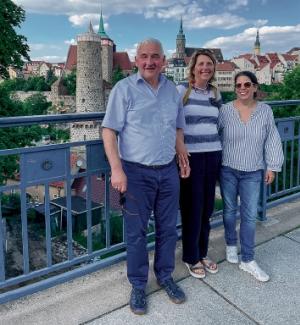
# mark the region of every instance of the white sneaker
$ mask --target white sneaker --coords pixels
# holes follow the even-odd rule
[[[264,272],[258,265],[255,261],[252,261],[247,263],[243,262],[240,263],[239,268],[244,271],[249,273],[255,277],[258,281],[265,282],[269,280],[270,279],[269,275]]]
[[[230,263],[236,264],[238,263],[238,259],[237,248],[236,246],[226,246],[226,260]]]

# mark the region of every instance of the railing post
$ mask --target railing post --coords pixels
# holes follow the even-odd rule
[[[266,213],[267,195],[267,186],[264,180],[265,170],[262,178],[260,196],[260,205],[257,218],[260,221],[265,221],[267,220]]]

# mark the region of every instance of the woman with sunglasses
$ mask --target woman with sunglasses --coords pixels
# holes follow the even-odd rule
[[[226,251],[226,260],[231,263],[238,263],[236,222],[238,205],[238,195],[240,199],[240,230],[241,262],[238,268],[251,274],[258,280],[264,282],[269,280],[269,276],[261,269],[254,259],[255,232],[259,198],[262,180],[267,184],[271,184],[275,176],[274,172],[279,172],[283,163],[283,154],[281,140],[276,127],[271,107],[266,104],[256,100],[258,85],[257,77],[251,72],[242,70],[235,77],[235,86],[236,100],[222,106],[219,116],[219,130],[222,140],[223,153],[220,180],[223,203],[223,218],[225,231]]]
[[[220,94],[217,90],[211,83],[214,77],[216,61],[213,55],[209,50],[201,49],[192,55],[188,68],[189,82],[184,84],[180,84],[177,88],[183,100],[186,125],[184,129],[184,140],[187,150],[177,145],[177,154],[179,159],[179,163],[188,163],[191,169],[190,177],[185,179],[181,178],[180,201],[180,205],[182,221],[182,230],[183,260],[192,276],[198,278],[205,278],[206,272],[215,273],[219,270],[216,263],[207,257],[210,227],[210,218],[213,212],[215,196],[215,187],[221,164],[221,144],[217,126],[217,122],[221,100]]]

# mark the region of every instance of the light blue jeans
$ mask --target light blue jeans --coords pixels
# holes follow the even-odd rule
[[[263,170],[261,170],[250,172],[241,171],[222,165],[220,179],[222,198],[223,196],[223,217],[225,232],[225,241],[228,246],[237,246],[237,237],[236,224],[238,204],[237,200],[240,195],[240,219],[241,217],[240,228],[241,258],[243,262],[249,262],[254,260],[255,230],[256,226],[256,222],[261,183],[263,174]]]

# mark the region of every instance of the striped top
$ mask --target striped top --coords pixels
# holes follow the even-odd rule
[[[222,157],[222,165],[243,171],[254,171],[266,168],[273,171],[280,171],[284,158],[280,136],[276,127],[271,107],[265,103],[257,102],[257,105],[251,116],[249,121],[245,122],[241,121],[239,114],[232,101],[226,105],[222,105],[219,116],[218,124],[221,137],[223,150]]]
[[[183,109],[184,111],[186,125],[184,128],[184,141],[188,152],[203,152],[220,151],[222,148],[219,133],[218,135],[217,123],[219,111],[219,106],[221,106],[221,97],[218,91],[216,99],[213,89],[203,90],[193,88],[192,89],[187,102]],[[177,87],[182,99],[183,99],[188,87],[188,83],[180,84]]]

